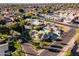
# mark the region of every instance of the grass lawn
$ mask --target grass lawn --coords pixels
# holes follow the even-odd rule
[[[71,29],[67,26],[61,25],[59,24],[55,24],[63,29],[61,30],[64,30],[64,32],[67,32]]]
[[[65,52],[65,56],[71,56],[72,54],[71,49],[69,49]]]

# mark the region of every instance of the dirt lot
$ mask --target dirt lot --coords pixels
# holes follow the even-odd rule
[[[68,32],[70,29],[70,27],[64,25],[56,24],[54,24],[60,27],[65,31],[63,32]]]

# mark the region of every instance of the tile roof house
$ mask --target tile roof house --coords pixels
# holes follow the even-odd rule
[[[38,53],[32,46],[32,45],[28,43],[24,43],[23,45],[22,43],[22,47],[25,53],[28,54],[36,56]]]

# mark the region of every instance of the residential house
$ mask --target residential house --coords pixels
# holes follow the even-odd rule
[[[23,51],[27,54],[25,55],[29,54],[27,55],[32,55],[33,56],[34,55],[35,56],[39,53],[36,51],[37,50],[33,48],[31,44],[27,43],[23,43],[25,44],[22,44],[22,47]]]
[[[31,25],[40,25],[40,23],[38,19],[32,19],[31,23],[33,24]]]
[[[8,45],[9,47],[8,43],[4,44],[0,44],[0,56],[9,56],[10,54],[9,49]]]

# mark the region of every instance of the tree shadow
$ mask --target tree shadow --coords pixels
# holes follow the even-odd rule
[[[58,40],[54,40],[57,41],[63,41],[60,39],[56,39]]]
[[[56,45],[51,45],[51,47],[56,48],[60,48],[60,49],[64,47]]]
[[[48,50],[48,51],[57,53],[61,51],[60,49],[50,48],[42,48],[47,50]]]
[[[68,45],[65,43],[61,43],[61,45]]]
[[[55,49],[53,48],[51,49],[46,49],[49,51],[57,53],[61,51],[59,49]]]

